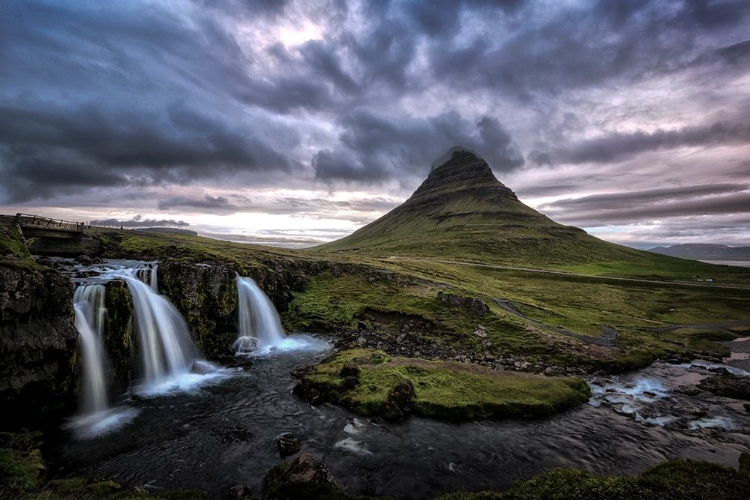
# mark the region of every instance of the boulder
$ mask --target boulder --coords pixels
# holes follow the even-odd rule
[[[301,443],[300,438],[290,433],[280,435],[277,442],[279,452],[282,457],[293,455],[299,452],[301,448]]]
[[[341,491],[333,477],[321,461],[306,453],[299,456],[293,462],[280,464],[272,469],[265,475],[263,500],[278,500],[297,499],[318,500],[327,499],[337,496]]]

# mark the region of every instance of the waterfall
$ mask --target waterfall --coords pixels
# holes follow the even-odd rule
[[[134,314],[144,377],[147,384],[159,383],[173,376],[189,373],[193,362],[197,358],[198,353],[189,335],[187,324],[176,308],[163,296],[154,291],[156,268],[151,269],[151,287],[138,278],[139,270],[126,270],[119,275],[128,285],[134,303]]]
[[[158,293],[158,281],[157,274],[158,264],[154,263],[149,265],[145,265],[141,267],[136,270],[136,275],[138,279],[145,283],[149,284],[153,291]]]
[[[237,276],[238,299],[239,305],[239,335],[234,344],[238,354],[248,353],[257,350],[269,349],[278,345],[284,340],[285,336],[278,314],[270,300],[251,278]]]
[[[82,355],[81,360],[82,386],[81,413],[85,415],[96,413],[107,409],[108,403],[106,373],[107,358],[103,347],[103,329],[107,311],[104,307],[105,289],[104,285],[82,285],[75,290],[74,298],[75,320],[74,324],[79,334]]]

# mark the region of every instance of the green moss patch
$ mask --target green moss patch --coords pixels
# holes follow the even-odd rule
[[[701,499],[724,500],[738,500],[746,498],[750,487],[750,477],[739,473],[735,470],[719,465],[701,461],[673,460],[654,467],[637,476],[599,476],[580,470],[556,469],[515,485],[504,492],[456,493],[440,497],[440,500],[562,500],[575,499],[598,500],[690,500]]]
[[[549,377],[509,371],[498,371],[476,365],[409,358],[391,357],[380,351],[364,349],[342,351],[301,375],[301,383],[295,389],[297,393],[314,401],[330,401],[346,407],[359,414],[378,416],[395,420],[412,413],[431,418],[457,420],[510,417],[546,416],[583,403],[590,397],[589,387],[584,381],[570,377]]]

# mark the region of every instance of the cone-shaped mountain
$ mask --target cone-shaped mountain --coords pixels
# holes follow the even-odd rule
[[[475,152],[461,147],[456,147],[434,163],[427,178],[408,200],[382,217],[346,237],[315,248],[321,251],[338,252],[345,251],[381,257],[396,256],[425,257],[507,263],[524,265],[580,263],[607,260],[640,260],[649,257],[646,253],[606,242],[593,237],[578,228],[559,224],[519,201],[514,192],[497,180],[487,162]]]

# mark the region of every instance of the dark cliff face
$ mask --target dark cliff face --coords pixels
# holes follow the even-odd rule
[[[73,324],[72,292],[73,288],[68,278],[51,269],[29,265],[23,261],[0,261],[0,401],[4,410],[0,419],[2,426],[25,425],[69,412],[74,403],[77,341],[77,333]]]

